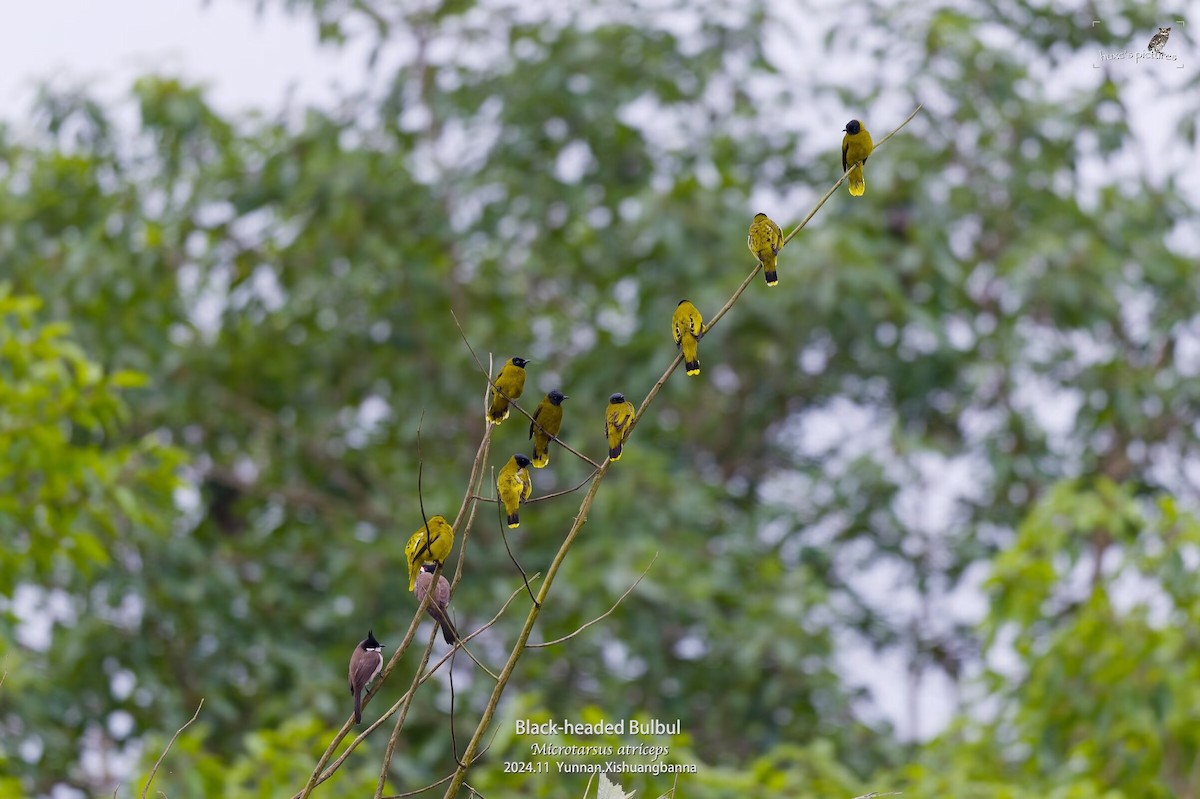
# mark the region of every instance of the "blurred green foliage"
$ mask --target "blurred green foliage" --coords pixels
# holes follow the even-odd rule
[[[920,101],[926,110],[871,160],[868,195],[854,202],[841,190],[781,256],[779,288],[754,285],[702,347],[702,377],[673,376],[604,485],[533,635],[555,639],[606,611],[658,551],[651,573],[611,617],[563,645],[524,654],[502,710],[501,738],[469,778],[486,795],[581,795],[586,781],[503,774],[499,762],[528,759],[528,741],[508,735],[516,717],[642,716],[683,721],[670,759],[701,764],[679,796],[851,797],[873,790],[963,798],[1194,796],[1199,742],[1189,723],[1196,675],[1196,524],[1197,286],[1194,199],[1177,176],[1158,181],[1145,170],[1130,110],[1147,79],[1179,109],[1172,164],[1196,162],[1197,78],[1174,83],[1127,63],[1091,69],[1096,49],[1121,49],[1162,22],[1157,5],[1094,4],[1100,27],[1041,3],[866,4],[848,22],[816,13],[825,42],[818,54],[861,72],[814,71],[769,44],[805,35],[790,14],[766,5],[705,1],[665,10],[598,0],[571,10],[464,1],[424,4],[288,0],[329,42],[368,41],[385,87],[339,106],[230,119],[195,86],[162,74],[137,81],[133,129],[82,92],[44,92],[25,136],[0,128],[0,359],[1,650],[9,673],[0,693],[0,792],[110,794],[121,755],[147,766],[204,697],[202,718],[179,739],[155,785],[169,796],[277,796],[298,790],[348,708],[344,661],[368,627],[394,645],[414,606],[404,587],[403,542],[418,527],[416,431],[422,425],[425,506],[431,514],[455,511],[482,428],[484,386],[449,313],[483,353],[533,358],[525,402],[556,386],[568,393],[563,438],[599,457],[604,399],[618,389],[638,401],[673,356],[667,322],[684,295],[710,316],[752,266],[743,237],[757,209],[791,228],[838,173],[838,130],[855,115],[879,138]],[[883,722],[839,655],[848,645],[900,655],[908,676],[938,673],[963,686],[962,716],[938,739],[915,745]],[[452,770],[447,685],[436,682],[414,702],[388,786],[400,791],[431,783]],[[520,583],[484,505],[454,604],[460,630],[477,628]],[[528,571],[544,570],[578,505],[567,498],[531,506],[513,543]],[[17,594],[60,590],[72,613],[54,621],[50,650],[20,642]],[[377,734],[318,795],[371,789],[385,737]],[[456,673],[456,733],[461,747],[491,686],[468,668]],[[588,474],[583,464],[554,448],[550,466],[533,474],[537,494],[570,487]],[[493,663],[509,650],[521,614],[512,611],[474,649]],[[530,445],[516,415],[495,432],[492,466]],[[410,662],[383,689],[390,704],[412,677]],[[625,787],[658,796],[672,780],[648,777]],[[1184,30],[1170,44],[1196,49]]]

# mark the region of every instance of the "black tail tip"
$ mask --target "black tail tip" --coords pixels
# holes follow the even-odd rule
[[[614,448],[610,448],[609,455],[610,460],[614,461],[614,462],[620,459],[622,451],[622,445],[619,445]]]
[[[697,360],[685,364],[686,375],[693,376],[700,374],[700,364],[698,360]]]
[[[519,513],[515,513],[507,515],[507,524],[509,528],[514,528],[519,527]]]
[[[778,284],[777,271],[766,271],[764,275],[767,285],[772,287]]]

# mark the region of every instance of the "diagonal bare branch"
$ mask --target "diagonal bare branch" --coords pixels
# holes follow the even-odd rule
[[[642,581],[658,557],[657,551],[653,558],[634,583],[622,594],[608,611],[596,618],[584,624],[570,634],[554,640],[540,643],[528,644],[527,648],[542,648],[557,645],[577,636],[589,627],[603,620],[613,613],[621,603],[637,586]]]
[[[145,799],[145,798],[160,766],[178,737],[185,730],[196,720],[204,704],[204,700],[202,697],[192,718],[177,730],[168,743],[156,761],[148,777],[140,798]]]

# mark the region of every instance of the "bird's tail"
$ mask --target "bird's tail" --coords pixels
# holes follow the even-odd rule
[[[700,374],[700,363],[698,357],[698,344],[696,338],[690,334],[684,335],[683,346],[683,351],[685,363],[685,371],[687,375],[692,376]]]
[[[438,623],[441,629],[445,643],[452,645],[458,637],[456,629],[446,613],[441,608],[431,604],[428,610]]]
[[[532,465],[536,468],[544,468],[548,463],[548,441],[545,445],[535,439],[532,461]]]
[[[498,399],[493,403],[486,416],[487,421],[491,424],[498,425],[508,418],[509,414],[508,402]]]
[[[862,166],[858,165],[853,168],[849,175],[849,193],[853,196],[863,196],[865,192],[865,178]]]
[[[764,277],[768,287],[773,287],[777,285],[778,281],[777,271],[774,269],[764,269]]]
[[[519,512],[514,512],[507,515],[507,524],[509,528],[515,528],[519,527]]]
[[[619,460],[621,456],[623,445],[622,443],[618,443],[615,447],[610,447],[609,454],[610,460],[614,462]]]
[[[355,705],[354,709],[355,717],[355,724],[360,724],[362,720],[361,705],[361,701],[362,691],[360,690],[355,692]]]

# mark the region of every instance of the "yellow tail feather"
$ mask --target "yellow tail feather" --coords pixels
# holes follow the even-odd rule
[[[849,183],[849,193],[853,196],[863,196],[865,192],[865,177],[861,166],[857,166],[851,171],[848,179]]]

